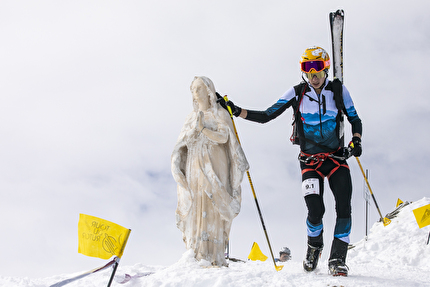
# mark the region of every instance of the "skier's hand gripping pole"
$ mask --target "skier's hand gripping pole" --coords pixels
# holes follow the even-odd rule
[[[282,270],[283,266],[284,265],[277,266],[276,263],[272,250],[271,246],[267,232],[262,215],[256,195],[254,188],[249,171],[248,169],[247,171],[246,171],[251,188],[254,198],[259,215],[260,219],[266,238],[269,248],[274,265],[276,270],[278,271]],[[231,118],[235,134],[239,144],[241,144],[238,135],[236,127],[234,122],[233,115],[232,111],[230,106],[226,105]],[[227,96],[224,96],[224,100],[228,103],[228,99]]]
[[[362,173],[363,175],[368,188],[374,202],[378,212],[380,216],[381,221],[382,221],[384,226],[386,226],[390,224],[391,222],[391,220],[386,217],[383,217],[382,215],[371,188],[364,171],[362,166],[358,157],[355,157]],[[353,143],[350,143],[351,146],[352,144],[352,148],[354,147]]]

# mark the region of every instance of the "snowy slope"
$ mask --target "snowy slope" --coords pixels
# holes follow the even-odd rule
[[[404,207],[388,226],[384,227],[381,222],[375,223],[371,229],[367,240],[363,240],[355,244],[354,248],[350,250],[347,263],[350,268],[350,275],[346,277],[332,277],[327,274],[327,257],[322,259],[315,273],[305,273],[298,258],[285,264],[283,270],[276,272],[272,262],[268,260],[264,262],[230,262],[229,268],[205,268],[204,263],[197,263],[189,252],[185,252],[178,262],[170,266],[147,266],[139,264],[132,266],[119,266],[113,286],[249,286],[388,286],[430,286],[430,245],[426,245],[429,227],[419,229],[414,216],[412,210],[430,203],[430,198],[423,198]],[[25,287],[47,286],[79,274],[61,275],[40,279],[0,277],[0,286]],[[97,273],[65,286],[106,286],[110,276],[110,270]],[[141,275],[122,285],[118,283],[126,274]],[[153,274],[144,276],[149,273]]]

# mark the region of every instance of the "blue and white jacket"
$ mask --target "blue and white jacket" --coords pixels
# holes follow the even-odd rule
[[[343,138],[343,114],[345,114],[352,127],[352,134],[357,133],[362,134],[362,124],[355,108],[349,92],[343,84],[342,87],[342,92],[344,108],[341,112],[337,109],[332,88],[332,82],[326,79],[324,86],[319,96],[313,87],[309,83],[307,86],[298,110],[300,119],[297,123],[301,151],[307,154],[325,153],[328,149],[334,152],[344,145]],[[276,103],[264,111],[247,110],[247,115],[246,119],[261,123],[265,123],[281,115],[285,110],[291,106],[297,106],[299,96],[293,86],[284,93]],[[304,138],[311,140],[307,142]],[[321,145],[326,147],[322,149]],[[318,145],[311,143],[316,142]]]

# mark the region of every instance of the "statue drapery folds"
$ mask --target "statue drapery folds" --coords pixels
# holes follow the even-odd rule
[[[224,254],[233,219],[239,214],[241,205],[241,184],[244,172],[250,168],[241,147],[236,138],[229,114],[216,103],[217,98],[214,86],[211,80],[206,77],[195,77],[191,85],[191,90],[193,101],[193,110],[187,117],[179,136],[172,155],[171,161],[172,173],[177,185],[177,191],[178,201],[176,213],[176,222],[178,227],[182,232],[184,241],[187,249],[193,249],[197,260],[206,260],[215,266],[227,266]]]

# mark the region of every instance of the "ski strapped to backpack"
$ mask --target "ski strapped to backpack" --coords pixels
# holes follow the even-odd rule
[[[332,152],[333,150],[310,139],[306,138],[303,131],[299,131],[298,123],[303,121],[299,110],[304,96],[306,92],[310,90],[308,83],[304,81],[294,87],[297,99],[292,105],[294,114],[293,115],[293,131],[290,140],[293,144],[300,145],[300,139],[304,140],[309,143],[319,147],[325,151]],[[342,147],[344,143],[343,126],[343,116],[346,112],[343,100],[342,89],[342,82],[336,78],[330,82],[326,88],[328,88],[332,90],[336,106],[338,110],[337,122],[339,130],[338,131],[339,145]]]

